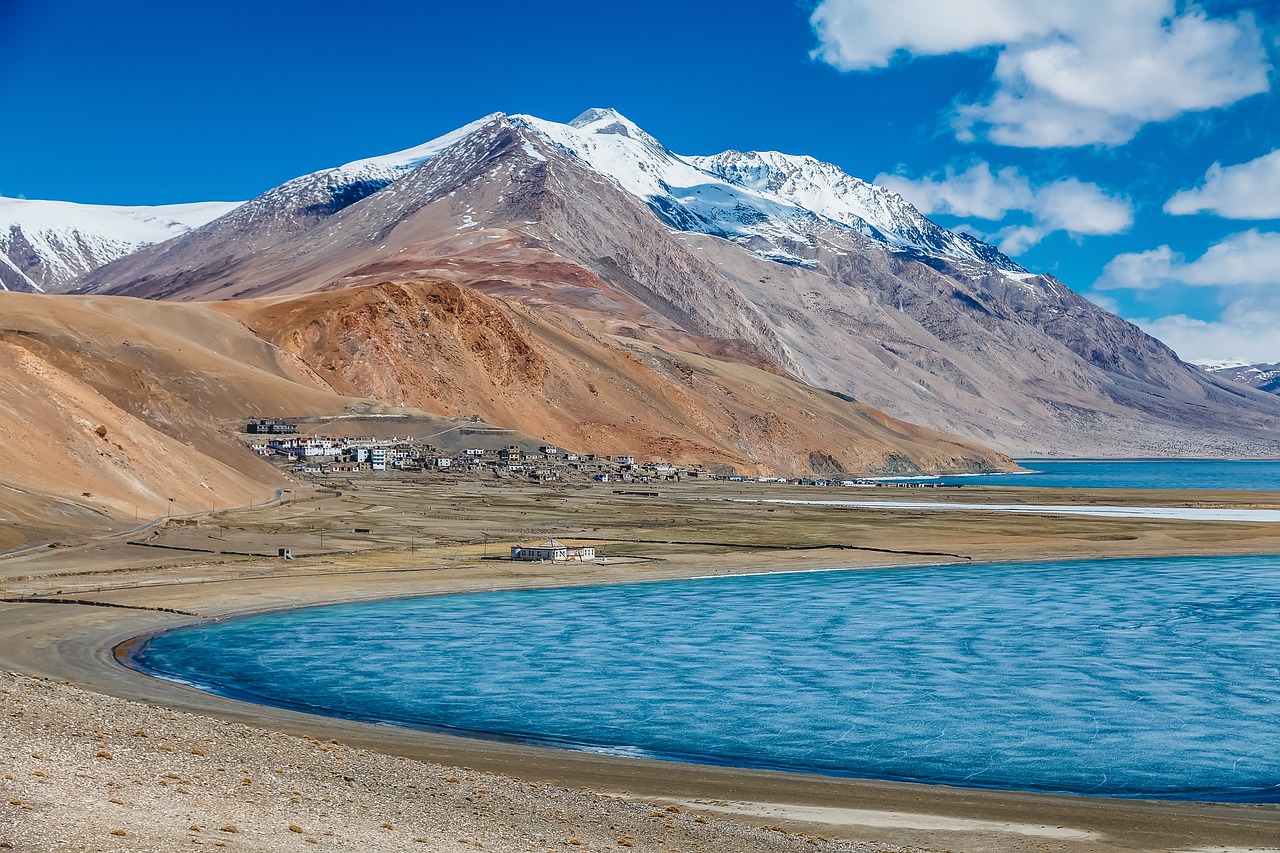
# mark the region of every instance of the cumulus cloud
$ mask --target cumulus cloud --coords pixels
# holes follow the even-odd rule
[[[993,172],[989,164],[979,162],[960,172],[949,166],[942,174],[913,179],[901,174],[881,173],[874,181],[901,194],[926,214],[942,213],[989,220],[1000,220],[1012,213],[1028,213],[1032,220],[1028,223],[1011,225],[995,232],[992,237],[1006,254],[1020,255],[1055,231],[1063,231],[1074,237],[1123,233],[1132,226],[1134,208],[1129,200],[1109,193],[1100,186],[1073,178],[1064,178],[1045,185],[1035,185],[1015,167],[1006,167]]]
[[[948,166],[940,177],[928,176],[913,180],[901,173],[882,173],[874,179],[874,183],[896,191],[925,213],[942,213],[991,220],[1002,219],[1010,210],[1027,210],[1032,203],[1033,195],[1029,181],[1015,167],[1007,167],[994,172],[987,162],[978,162],[962,172],[957,172],[954,167]]]
[[[884,68],[900,57],[938,55],[986,49],[998,53],[994,76],[995,92],[986,102],[960,105],[952,121],[959,139],[970,140],[981,134],[1000,144],[1025,147],[1060,147],[1126,143],[1147,122],[1168,120],[1187,112],[1223,106],[1269,89],[1269,64],[1258,26],[1247,12],[1233,18],[1212,18],[1194,5],[1179,10],[1174,0],[1073,0],[894,0],[821,0],[810,18],[819,42],[812,56],[848,72]]]
[[[1271,300],[1251,298],[1232,302],[1225,307],[1219,319],[1207,321],[1181,314],[1155,318],[1137,318],[1132,321],[1145,331],[1168,345],[1184,360],[1216,359],[1230,359],[1256,363],[1274,363],[1280,361],[1280,343],[1274,331],[1280,327],[1280,299]]]
[[[987,46],[1020,42],[1029,37],[1047,35],[1055,29],[1058,20],[1071,18],[1069,4],[1039,0],[899,0],[890,4],[873,0],[824,0],[815,9],[810,20],[820,41],[813,56],[843,70],[861,70],[887,67],[899,54],[936,55],[968,51]]]
[[[1096,290],[1121,289],[1151,290],[1172,283],[1200,286],[1238,287],[1280,285],[1280,233],[1250,229],[1230,236],[1213,245],[1197,259],[1188,261],[1182,253],[1176,252],[1166,245],[1139,253],[1121,254],[1108,263],[1099,279],[1093,286]]]
[[[1200,186],[1178,192],[1164,206],[1164,212],[1179,215],[1209,212],[1231,219],[1259,219],[1280,218],[1280,148],[1268,154],[1248,162],[1226,167],[1217,162],[1209,167]]]

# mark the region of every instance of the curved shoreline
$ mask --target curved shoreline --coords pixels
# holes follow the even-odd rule
[[[304,697],[273,696],[236,686],[234,680],[201,680],[198,669],[161,669],[142,659],[148,645],[157,638],[209,625],[307,609],[341,606],[352,602],[344,601],[239,613],[189,622],[130,638],[113,648],[113,657],[124,667],[149,677],[195,689],[203,693],[251,705],[363,724],[388,726],[419,733],[442,735],[469,740],[591,754],[624,759],[639,758],[725,768],[850,779],[868,783],[887,783],[950,787],[1004,793],[1022,793],[1135,801],[1140,800],[1173,803],[1255,804],[1280,806],[1280,783],[1258,788],[1233,788],[1153,791],[1147,794],[1130,792],[1096,793],[1031,785],[985,784],[916,776],[871,775],[850,770],[715,755],[684,750],[671,751],[651,750],[625,743],[607,744],[527,732],[480,729],[445,722],[433,723],[380,718],[313,703]],[[730,572],[713,575],[684,575],[679,581],[717,580],[739,577],[866,571],[907,568],[903,566],[864,566],[854,569],[838,567]],[[1105,564],[1108,560],[1078,560],[1001,562],[983,560],[976,565],[1013,567],[1051,564],[1070,572],[1072,562]],[[676,578],[638,579],[602,579],[599,586],[628,586],[671,583]],[[393,596],[371,600],[367,604],[465,594],[446,591],[429,595]],[[1136,560],[1182,561],[1221,558],[1176,556],[1139,558],[1115,557],[1110,561],[1129,562]],[[909,568],[922,569],[975,565],[971,563],[914,564]],[[572,589],[581,585],[539,586],[539,591]],[[492,588],[489,592],[520,591],[521,586]]]
[[[1043,834],[1027,827],[1068,827],[1079,831],[1065,850],[1174,850],[1214,844],[1265,847],[1280,837],[1280,807],[1236,804],[1106,799],[854,779],[618,757],[489,741],[345,720],[243,702],[141,674],[118,663],[116,649],[133,638],[191,623],[192,619],[154,610],[124,610],[70,605],[0,604],[0,662],[5,668],[72,681],[92,691],[287,733],[339,739],[348,744],[437,763],[622,794],[635,798],[696,805],[699,800],[713,801],[706,807],[757,823],[786,821],[850,839],[871,837],[900,844],[951,844],[999,838],[997,849],[1032,849]],[[520,579],[503,577],[481,565],[478,570],[371,573],[326,578],[224,580],[199,587],[137,587],[112,594],[113,599],[127,604],[155,606],[198,603],[202,617],[214,619],[294,607],[429,594],[617,582],[616,576],[570,566]],[[627,581],[707,574],[704,566],[628,569]]]

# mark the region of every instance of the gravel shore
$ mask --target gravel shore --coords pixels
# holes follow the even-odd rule
[[[101,695],[50,680],[4,672],[0,676],[4,736],[0,743],[0,848],[39,853],[50,851],[172,851],[204,845],[246,851],[330,849],[345,851],[595,851],[631,849],[657,851],[870,851],[907,849],[833,842],[820,837],[754,827],[687,812],[675,806],[626,801],[609,795],[431,764],[341,744],[288,735]]]

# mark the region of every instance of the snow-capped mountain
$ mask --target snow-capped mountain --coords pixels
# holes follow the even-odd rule
[[[513,116],[510,121],[536,131],[646,203],[674,229],[716,235],[739,242],[767,259],[806,266],[814,263],[800,247],[813,246],[832,226],[849,228],[892,249],[926,256],[977,261],[1018,276],[1028,272],[991,246],[937,226],[896,193],[850,176],[835,166],[810,157],[768,152],[727,151],[713,156],[681,156],[670,151],[650,135],[612,109],[590,109],[565,125],[523,115]]]
[[[145,246],[169,240],[230,212],[239,206],[241,202],[212,202],[155,206],[115,206],[80,204],[70,202],[0,198],[0,289],[39,292],[66,290],[79,276],[104,264],[130,254]]]
[[[1027,272],[994,249],[936,226],[899,197],[816,160],[773,153],[728,153],[707,157],[681,157],[614,110],[589,110],[567,124],[498,113],[413,149],[308,175],[268,191],[231,213],[177,239],[139,251],[83,276],[77,290],[168,300],[222,300],[339,290],[390,281],[444,280],[510,300],[584,330],[769,368],[924,426],[1021,454],[1157,455],[1171,447],[1237,454],[1279,445],[1280,401],[1190,367],[1159,342],[1048,277]]]
[[[202,225],[210,241],[236,239],[242,252],[257,252],[286,239],[391,185],[446,150],[472,139],[479,131],[496,123],[526,129],[639,199],[674,230],[708,234],[731,240],[765,259],[800,266],[813,266],[815,249],[830,235],[858,234],[893,251],[919,257],[975,262],[1020,280],[1031,276],[1026,270],[987,244],[936,226],[898,194],[848,175],[837,167],[812,158],[769,152],[728,152],[706,157],[677,155],[614,109],[589,109],[565,125],[526,115],[491,114],[419,146],[390,154],[363,159],[295,178],[243,204],[189,225]],[[61,290],[67,280],[166,236],[117,245],[111,252],[88,252],[79,263],[63,263],[57,247],[67,239],[45,241],[29,257],[55,256],[45,263],[64,266],[55,285]]]
[[[925,217],[898,193],[849,175],[837,167],[808,156],[789,155],[777,152],[748,152],[728,151],[712,156],[686,158],[690,163],[730,183],[782,199],[893,247],[930,256],[974,260],[1014,274],[1022,274],[1028,271],[994,248],[971,237],[942,228]]]
[[[295,178],[254,198],[218,223],[218,227],[253,228],[260,239],[286,236],[308,223],[333,214],[381,190],[443,150],[466,138],[491,121],[494,116],[488,116],[420,145],[394,153],[363,159]]]
[[[1280,363],[1265,363],[1253,364],[1237,359],[1218,360],[1202,359],[1192,362],[1207,372],[1228,380],[1246,385],[1268,393],[1280,395]]]

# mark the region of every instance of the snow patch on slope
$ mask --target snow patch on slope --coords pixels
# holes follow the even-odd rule
[[[807,156],[789,155],[774,151],[760,152],[727,151],[713,156],[685,158],[692,164],[731,183],[782,199],[893,247],[935,256],[976,260],[1002,270],[1018,273],[1028,272],[987,244],[940,227],[925,217],[899,194],[849,175],[835,165]]]

